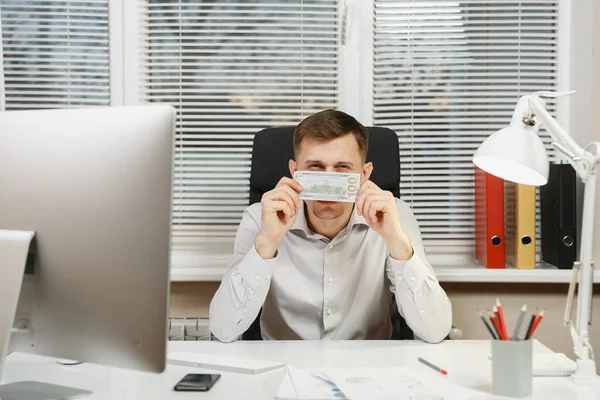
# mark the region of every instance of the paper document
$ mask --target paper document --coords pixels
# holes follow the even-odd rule
[[[278,400],[341,400],[348,399],[340,391],[335,384],[330,381],[329,377],[317,370],[303,369],[288,367],[279,390],[275,398]]]
[[[540,377],[550,377],[569,376],[575,373],[577,368],[575,361],[571,360],[564,353],[534,353],[533,358],[533,375]]]
[[[171,364],[196,367],[201,368],[252,374],[256,374],[261,373],[279,368],[285,367],[285,363],[258,360],[201,353],[170,353],[167,358],[167,362]]]
[[[358,191],[360,187],[360,174],[304,171],[296,171],[293,178],[302,185],[303,190],[300,194],[301,200],[314,200],[343,202],[355,202]]]
[[[477,396],[482,393],[450,383],[448,377],[428,371],[421,371],[402,367],[392,368],[305,369],[288,367],[280,388],[276,396],[276,400],[405,400],[423,399],[434,400],[443,400],[464,399]]]

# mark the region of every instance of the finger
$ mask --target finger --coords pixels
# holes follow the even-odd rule
[[[288,205],[294,212],[295,213],[298,208],[291,194],[281,188],[279,188],[272,194],[271,201],[283,201],[287,203]],[[294,190],[288,189],[294,193],[296,193],[292,191]]]
[[[268,211],[275,212],[275,213],[279,212],[283,212],[286,216],[290,217],[293,216],[293,210],[294,210],[287,202],[283,201],[279,201],[273,200],[275,201],[269,201],[266,205]]]
[[[276,189],[277,190],[283,190],[289,194],[293,201],[296,209],[299,209],[301,206],[301,202],[299,194],[294,190],[290,187],[286,185],[282,185],[282,186]]]
[[[372,196],[380,194],[380,190],[371,188],[366,190],[361,194],[357,197],[356,203],[357,205],[357,212],[359,216],[364,215],[365,207],[365,203],[368,199],[368,198]]]
[[[300,193],[303,189],[303,187],[296,181],[292,179],[287,177],[283,177],[278,183],[276,187],[277,188],[287,185],[288,186],[298,193]]]
[[[369,204],[368,209],[365,214],[368,215],[368,219],[373,223],[377,221],[377,213],[381,211],[381,212],[386,213],[389,208],[387,199],[381,199],[377,200],[372,200]]]
[[[366,198],[367,198],[367,192],[368,188],[363,188],[362,185],[357,194],[356,200],[356,206],[358,215],[361,216],[362,214]]]
[[[366,193],[365,199],[365,203],[362,211],[364,216],[366,217],[370,217],[369,212],[369,207],[370,209],[372,203],[374,202],[381,201],[389,201],[389,199],[387,195],[386,195],[380,191],[371,191]]]
[[[366,191],[373,188],[379,188],[371,181],[366,181],[362,183],[360,187],[357,195],[359,196]]]
[[[368,193],[373,191],[378,193],[383,191],[376,185],[372,182],[371,181],[367,181],[363,184],[362,184],[357,194],[356,202],[359,207],[359,210],[362,210],[364,207],[364,200],[368,194]],[[361,215],[360,212],[359,215]]]

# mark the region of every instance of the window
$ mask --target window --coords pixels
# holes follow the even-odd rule
[[[0,11],[1,21],[2,57],[5,91],[3,96],[6,110],[74,107],[104,105],[109,105],[108,7],[108,0],[27,1],[23,0],[3,0]]]
[[[559,39],[559,28],[569,27],[559,1],[475,0],[454,1],[448,0],[134,0],[2,0],[0,14],[6,109],[43,108],[101,105],[146,102],[170,103],[177,109],[173,228],[174,267],[213,268],[211,278],[219,279],[232,248],[233,238],[243,211],[247,206],[252,139],[257,131],[270,126],[295,125],[306,116],[326,108],[340,108],[354,115],[365,124],[390,127],[398,134],[401,157],[401,195],[412,207],[419,222],[429,254],[453,254],[463,260],[473,255],[473,177],[472,154],[485,137],[508,123],[519,96],[541,90],[565,89],[559,81],[563,45]],[[550,113],[569,117],[559,103],[548,101]]]
[[[233,239],[244,209],[248,206],[249,178],[252,140],[255,133],[269,126],[295,125],[305,117],[319,110],[338,107],[338,47],[339,37],[337,0],[318,0],[186,1],[149,0],[144,3],[141,27],[144,42],[142,58],[141,87],[143,101],[169,103],[178,110],[176,142],[173,225],[173,249],[209,255],[193,262],[205,264],[216,257],[223,267],[223,258],[231,255]]]
[[[472,156],[479,145],[489,134],[508,125],[519,96],[542,90],[557,90],[558,64],[558,3],[549,1],[417,1],[375,0],[374,26],[373,123],[394,129],[399,137],[401,160],[401,197],[411,205],[420,224],[424,241],[429,252],[474,254],[473,171]],[[548,110],[555,114],[556,102],[548,101]],[[544,139],[549,149],[549,138],[545,135]]]

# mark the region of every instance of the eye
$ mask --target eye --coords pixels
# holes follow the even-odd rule
[[[309,168],[314,169],[318,169],[322,168],[322,165],[320,164],[311,164],[310,163]]]

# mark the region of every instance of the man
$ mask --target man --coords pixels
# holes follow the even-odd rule
[[[276,188],[264,194],[261,202],[247,208],[237,233],[233,255],[230,259],[228,269],[210,305],[210,330],[221,341],[232,342],[248,329],[261,310],[261,330],[263,339],[389,339],[391,335],[389,308],[393,292],[400,312],[417,337],[429,342],[439,342],[450,332],[452,317],[451,305],[425,256],[418,225],[408,205],[369,181],[374,166],[366,162],[368,135],[364,127],[352,117],[340,111],[326,110],[308,117],[295,128],[293,139],[295,159],[288,162],[292,177],[295,171],[323,171],[361,174],[361,186],[355,203],[312,201],[302,202],[299,197],[302,188],[298,182],[285,177],[280,180]]]

